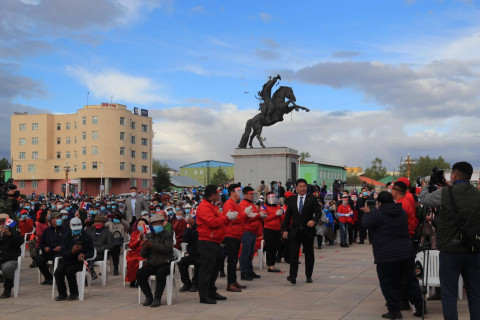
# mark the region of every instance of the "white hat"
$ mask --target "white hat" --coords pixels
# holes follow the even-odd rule
[[[146,211],[142,211],[141,214],[141,216],[149,216],[149,213]]]
[[[78,218],[72,218],[70,222],[70,226],[71,230],[81,230],[82,228],[82,223],[80,219]]]

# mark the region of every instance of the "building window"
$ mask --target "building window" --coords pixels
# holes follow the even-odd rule
[[[147,132],[148,130],[148,125],[142,124],[142,132]]]
[[[131,179],[131,187],[136,187],[136,179]]]
[[[147,146],[148,145],[147,140],[148,142],[147,138],[143,138],[141,139],[141,143],[143,146]]]
[[[98,138],[98,132],[96,131],[92,131],[92,139],[95,140]]]
[[[132,164],[131,165],[131,172],[135,172],[136,170],[136,165]]]
[[[36,151],[32,152],[32,159],[38,159],[38,153],[39,152]]]
[[[92,170],[97,170],[98,166],[98,164],[95,160],[93,163],[92,161]]]
[[[32,182],[32,189],[38,189],[38,181],[36,180],[32,180],[31,184]]]
[[[131,143],[134,144],[135,144],[135,136],[131,136]]]
[[[74,140],[74,144],[78,143],[77,142],[77,137],[75,135]]]
[[[120,147],[120,155],[125,155],[125,147]]]
[[[200,174],[203,174],[203,170],[200,170]]]
[[[38,143],[38,137],[32,137],[32,145],[37,145]]]
[[[135,158],[136,157],[136,153],[135,150],[131,150],[131,158]]]
[[[70,144],[71,141],[70,137],[67,137],[66,140],[66,144]]]
[[[148,173],[148,166],[142,166],[142,173]]]
[[[61,139],[59,136],[57,139],[57,145],[60,145],[61,143]]]
[[[66,153],[66,157],[67,159],[70,158],[70,151],[67,151]]]
[[[86,170],[87,167],[86,162],[82,162],[82,170]]]
[[[38,131],[38,126],[39,128],[38,123],[32,123],[32,130],[36,131],[37,129]]]
[[[133,120],[131,123],[131,129],[135,129],[136,128],[136,124]]]
[[[71,124],[70,126],[70,122],[67,122],[66,125],[66,130],[70,130]]]
[[[57,130],[61,130],[61,123],[57,123]]]
[[[120,132],[120,140],[125,140],[125,132]]]
[[[19,189],[25,189],[25,181],[21,180],[23,181],[18,181],[18,185]]]
[[[21,127],[19,128],[21,132],[22,131],[26,131],[26,124],[20,124],[19,126]]]
[[[82,134],[82,139],[85,140],[86,140],[87,134],[86,136],[86,131],[83,131]]]
[[[77,122],[75,120],[74,125],[74,129],[77,129]]]
[[[98,147],[96,146],[92,146],[92,155],[97,155],[98,153]]]
[[[74,154],[74,158],[77,158],[77,151],[75,149]]]
[[[55,173],[59,173],[60,171],[60,166],[59,165],[55,165],[54,167],[54,171]]]
[[[26,153],[24,152],[20,152],[19,155],[19,159],[26,159]]]
[[[82,118],[82,124],[85,125],[86,125],[86,118],[84,115]]]
[[[188,170],[185,170],[185,175],[188,175]]]
[[[148,159],[148,153],[146,152],[142,152],[142,159],[145,159],[143,160]]]
[[[57,159],[60,159],[61,157],[61,152],[57,152]]]
[[[76,172],[77,172],[77,166],[75,164],[74,167],[73,171]]]
[[[82,147],[82,155],[86,155],[86,147],[84,147],[86,146]]]
[[[28,172],[33,173],[34,173],[36,168],[35,165],[36,164],[32,164],[28,165]]]
[[[125,170],[125,162],[120,162],[120,170],[123,170],[121,171]]]
[[[194,175],[197,175],[198,173],[198,171],[196,170],[194,170]]]
[[[125,125],[125,117],[120,117],[120,125]]]
[[[96,116],[92,116],[92,124],[98,124],[98,117]]]
[[[147,179],[143,179],[142,182],[142,188],[149,188],[149,180]]]
[[[22,165],[16,165],[16,173],[21,173],[22,171]]]
[[[19,141],[20,146],[21,145],[25,145],[25,141],[26,142],[25,138],[20,138]]]

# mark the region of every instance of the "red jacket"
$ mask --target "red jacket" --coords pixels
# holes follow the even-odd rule
[[[348,206],[344,206],[342,203],[337,209],[337,213],[342,214],[351,214],[351,216],[349,217],[343,216],[339,216],[338,220],[339,220],[340,223],[352,223],[353,221],[353,212],[349,204],[346,205]]]
[[[199,240],[215,242],[216,243],[221,243],[225,236],[225,224],[229,221],[227,217],[223,215],[218,207],[204,198],[198,207],[196,216],[197,224],[197,229],[199,236]]]
[[[395,201],[397,202],[395,203],[399,203],[402,205],[402,209],[406,212],[408,220],[408,225],[410,237],[414,235],[416,227],[417,227],[418,221],[416,217],[416,209],[414,205],[411,201],[407,196],[405,196]],[[413,200],[413,195],[412,198]]]
[[[32,219],[29,218],[25,220],[19,220],[19,230],[21,234],[22,238],[25,234],[25,233],[29,233],[33,231],[33,224],[34,224]]]
[[[263,219],[264,223],[264,228],[276,231],[280,231],[282,222],[284,215],[278,216],[277,217],[276,212],[282,208],[278,205],[274,206],[262,205],[261,210],[261,212],[265,213],[269,216]]]
[[[240,202],[239,206],[241,210],[242,213],[244,213],[244,219],[245,223],[244,228],[244,232],[247,231],[256,234],[258,231],[259,225],[261,228],[262,222],[258,210],[254,203],[245,199]],[[253,218],[249,218],[246,214],[245,209],[251,206],[254,212],[258,214]]]
[[[183,235],[187,227],[187,223],[185,219],[179,219],[181,220],[175,219],[172,224],[173,231],[175,232],[176,244],[175,243],[174,247],[180,250],[181,246],[181,244],[183,241]]]
[[[226,220],[228,221],[226,226],[225,233],[225,237],[230,237],[238,239],[241,239],[243,235],[246,215],[241,209],[239,205],[237,205],[233,200],[229,199],[224,203],[223,210],[223,214]],[[238,217],[234,220],[228,220],[228,217],[226,215],[229,211],[234,212],[238,212]]]

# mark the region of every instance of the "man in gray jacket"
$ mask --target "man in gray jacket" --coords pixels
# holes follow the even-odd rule
[[[136,187],[130,187],[131,196],[125,200],[125,205],[123,211],[124,216],[126,221],[132,226],[137,219],[141,218],[141,211],[149,211],[149,207],[147,202],[143,196],[138,195]]]

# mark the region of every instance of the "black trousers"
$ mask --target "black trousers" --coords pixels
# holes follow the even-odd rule
[[[34,259],[40,271],[44,277],[46,281],[53,281],[53,276],[50,271],[47,262],[50,261],[54,262],[56,256],[58,256],[58,253],[53,251],[49,251],[51,252],[42,252],[42,254],[36,255]]]
[[[410,302],[420,311],[422,307],[422,296],[419,284],[414,271],[411,267],[411,263],[410,259],[390,263],[377,263],[377,272],[382,292],[386,300],[388,309],[392,311],[400,311],[401,291],[401,287],[400,282],[402,278],[406,280],[404,289]]]
[[[198,274],[199,266],[198,262],[199,258],[198,256],[184,256],[178,263],[177,265],[181,276],[181,280],[184,285],[190,286],[193,284],[194,286],[198,286]],[[190,280],[189,271],[189,267],[190,265],[194,265],[194,275],[192,279],[193,280]]]
[[[315,259],[314,254],[313,246],[314,242],[314,238],[309,237],[304,231],[300,231],[295,238],[289,239],[290,259],[290,277],[295,278],[297,277],[298,269],[299,252],[301,244],[303,247],[303,252],[305,256],[305,274],[307,278],[312,276]]]
[[[110,253],[112,257],[114,268],[118,268],[119,266],[119,258],[121,249],[121,245],[114,245],[111,250]]]
[[[69,290],[71,295],[78,295],[78,290],[76,278],[76,273],[82,271],[83,267],[83,262],[79,261],[80,262],[70,262],[66,263],[61,260],[54,274],[57,287],[59,295],[67,295],[67,291],[65,283],[65,276],[67,279]]]
[[[199,258],[198,262],[199,266],[198,277],[198,287],[199,297],[203,298],[207,296],[213,296],[216,294],[217,290],[215,283],[218,276],[220,255],[221,248],[219,243],[212,242],[210,241],[198,240],[197,246],[199,253]]]
[[[266,262],[267,266],[275,266],[277,249],[278,240],[280,232],[279,230],[274,230],[266,228],[264,228],[263,232],[265,244],[266,258]]]
[[[136,274],[137,278],[137,282],[143,293],[147,297],[152,297],[152,292],[148,280],[151,275],[155,275],[156,281],[155,298],[160,299],[164,291],[166,284],[166,278],[170,273],[170,266],[169,263],[156,266],[145,264],[138,270]]]
[[[237,273],[236,269],[237,269],[238,258],[241,242],[242,240],[231,237],[227,237],[223,240],[225,245],[227,254],[227,278],[228,284],[232,284],[237,282]]]

